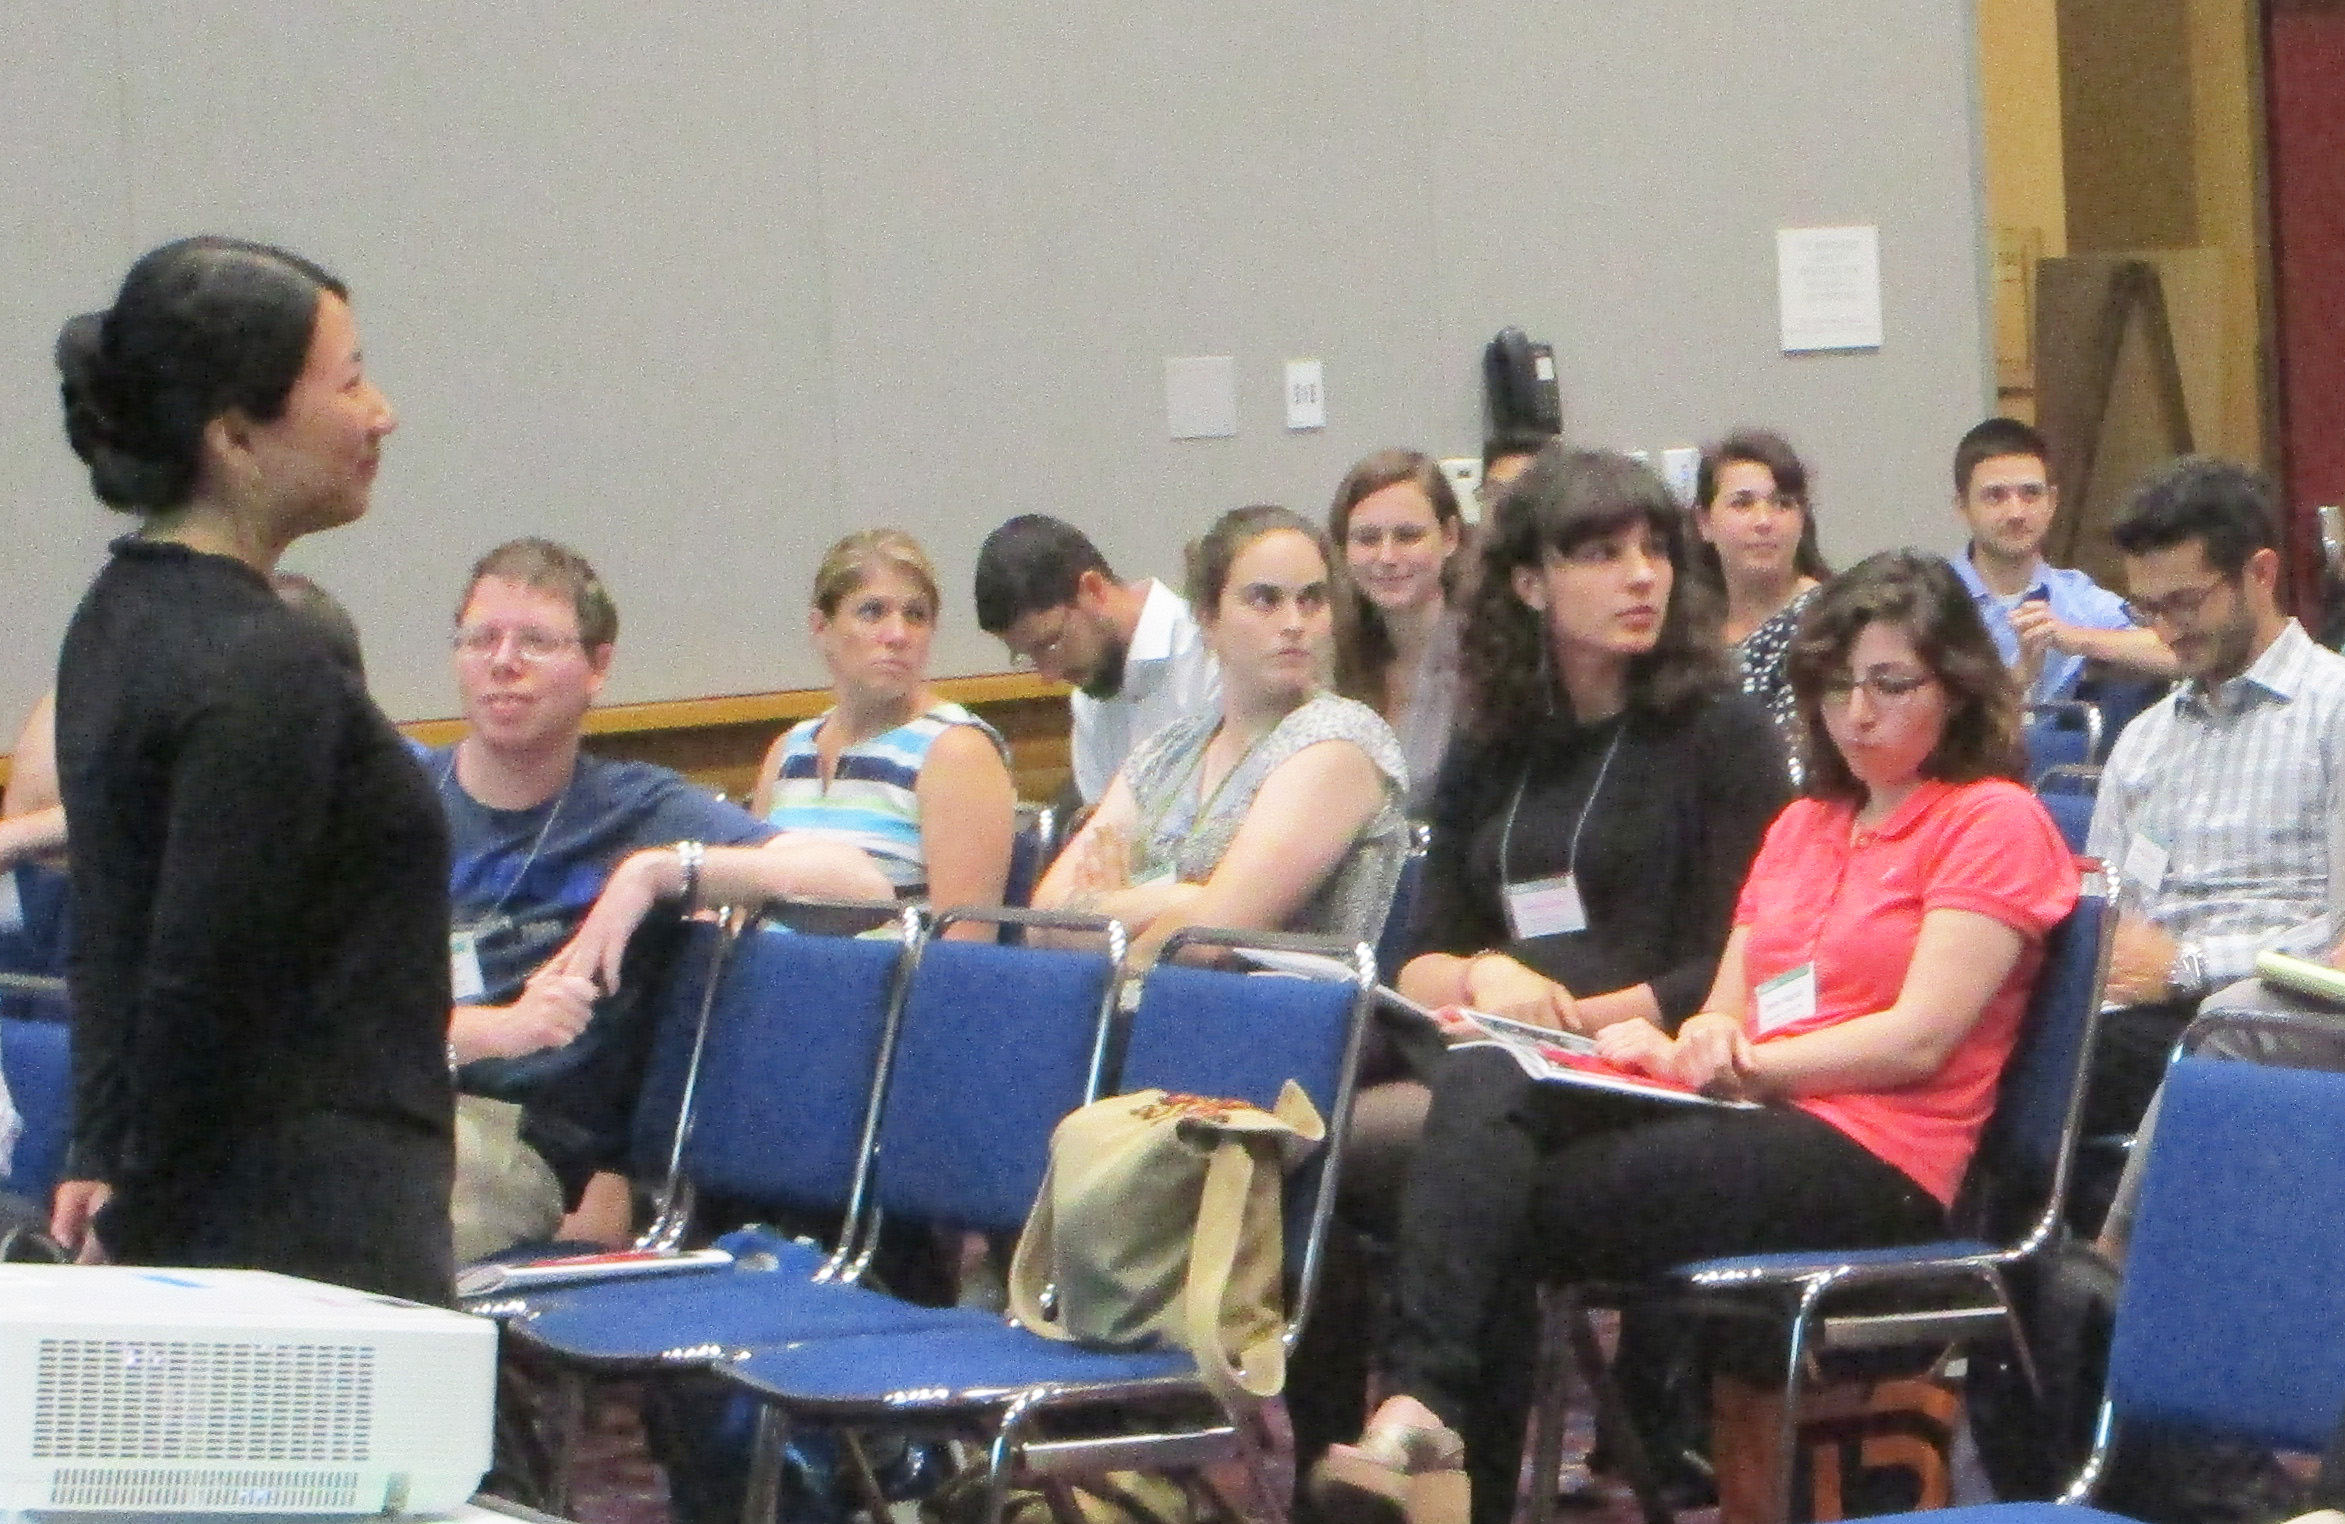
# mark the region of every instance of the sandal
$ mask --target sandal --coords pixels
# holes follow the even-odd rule
[[[1311,1501],[1328,1524],[1468,1524],[1470,1496],[1461,1437],[1447,1428],[1389,1423],[1370,1430],[1357,1445],[1332,1445],[1312,1470],[1308,1484]]]

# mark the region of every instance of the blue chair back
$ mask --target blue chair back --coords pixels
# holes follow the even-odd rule
[[[1004,905],[1019,908],[1031,906],[1033,894],[1050,862],[1055,848],[1055,812],[1048,806],[1021,804],[1017,812],[1017,828],[1013,836],[1011,859],[1004,894]],[[1004,926],[1003,941],[1016,941],[1018,928]]]
[[[2099,765],[2061,764],[2046,768],[2036,774],[2033,783],[2034,791],[2072,851],[2080,854],[2086,851],[2101,772]]]
[[[1411,824],[1409,848],[1402,860],[1390,906],[1376,944],[1376,964],[1380,981],[1389,985],[1396,980],[1413,944],[1414,925],[1429,834],[1425,826]]]
[[[2026,705],[2022,742],[2027,755],[2028,779],[2032,782],[2052,767],[2093,764],[2099,760],[2102,733],[2099,710],[2091,704],[2074,700],[2060,700]]]
[[[650,1047],[631,1125],[630,1152],[632,1172],[639,1181],[667,1176],[680,1162],[680,1123],[696,1078],[694,1059],[701,1054],[702,1018],[712,1007],[712,983],[717,978],[728,941],[724,926],[714,921],[697,920],[684,923],[658,990],[652,996]]]
[[[2345,1075],[2186,1057],[2169,1068],[2117,1310],[2107,1393],[2120,1423],[2235,1438],[2260,1447],[2319,1452],[2328,1447],[2345,1406],[2345,1340],[2337,1337],[2339,1311],[2345,1303],[2345,1121]]]
[[[16,1194],[38,1202],[46,1202],[62,1169],[70,1135],[72,1086],[69,1024],[63,1021],[0,1019],[0,1075],[23,1125],[12,1158],[0,1160],[0,1183]]]
[[[2030,1235],[2050,1233],[2059,1220],[2069,1168],[2081,1122],[2102,987],[2117,920],[2110,876],[2096,865],[2087,873],[2074,909],[2052,930],[2016,1042],[2002,1075],[1995,1110],[1982,1138],[1979,1159],[2002,1180],[2019,1184],[2044,1202]]]
[[[36,863],[22,863],[7,871],[13,878],[20,918],[0,931],[0,973],[50,978],[62,977],[71,933],[69,878],[65,870]],[[63,1019],[63,1008],[41,996],[0,989],[0,1018],[30,1019]]]
[[[718,980],[683,1146],[683,1175],[700,1191],[736,1198],[758,1209],[849,1210],[867,1149],[869,1115],[916,938],[889,940],[796,932],[760,919],[751,922],[734,941]]]
[[[1010,1232],[1021,1226],[1047,1170],[1050,1134],[1064,1115],[1100,1095],[1124,948],[1121,930],[1092,917],[1053,916],[1031,911],[948,911],[937,920],[938,932],[969,920],[994,921],[1020,929],[1043,923],[1111,933],[1097,950],[1071,950],[928,938],[912,973],[882,1105],[872,1187],[874,1205],[886,1215],[983,1232]]]
[[[1332,1204],[1359,1050],[1371,1000],[1365,969],[1355,980],[1307,978],[1278,973],[1244,973],[1160,960],[1147,974],[1116,1084],[1122,1094],[1148,1089],[1240,1099],[1269,1108],[1289,1078],[1300,1084],[1328,1126],[1328,1141],[1286,1182],[1285,1223],[1287,1266],[1300,1277],[1292,1324],[1298,1327],[1305,1315]],[[1353,965],[1365,952],[1328,939],[1272,934],[1193,930],[1171,938],[1162,955],[1168,960],[1185,945],[1268,948],[1313,953]]]

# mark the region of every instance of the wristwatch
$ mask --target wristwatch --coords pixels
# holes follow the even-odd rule
[[[2184,944],[2178,949],[2168,977],[2169,986],[2177,994],[2194,994],[2203,990],[2207,982],[2203,954],[2194,944]]]

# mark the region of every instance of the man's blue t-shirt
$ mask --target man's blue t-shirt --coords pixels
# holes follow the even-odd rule
[[[2039,559],[2028,588],[2012,599],[1997,595],[1984,584],[1966,547],[1949,562],[1970,595],[2007,667],[2017,665],[2021,645],[2010,615],[2016,603],[2037,597],[2047,601],[2051,614],[2067,623],[2092,629],[2119,630],[2134,628],[2123,600],[2078,569],[2053,567]],[[2073,699],[2087,660],[2081,655],[2047,650],[2033,689],[2021,696],[2028,703]]]
[[[473,799],[455,778],[453,746],[419,751],[447,817],[452,851],[451,892],[454,932],[471,934],[483,989],[459,1003],[502,1006],[518,998],[526,980],[574,934],[619,861],[636,850],[692,839],[719,845],[756,845],[776,835],[775,830],[667,768],[580,755],[570,783],[555,799],[530,810],[494,810]],[[597,1005],[594,1018],[573,1043],[517,1058],[478,1060],[462,1069],[463,1091],[522,1103],[529,1114],[524,1131],[568,1180],[581,1169],[616,1167],[623,1159],[626,1131],[648,1039],[640,965],[631,953],[625,987]]]

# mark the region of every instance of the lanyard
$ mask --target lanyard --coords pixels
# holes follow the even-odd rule
[[[1198,779],[1213,737],[1209,734],[1205,745],[1199,747],[1177,786],[1169,792],[1163,805],[1148,821],[1139,841],[1144,850],[1151,850],[1166,820]],[[1193,833],[1200,822],[1206,819],[1220,795],[1277,727],[1255,738],[1226,772],[1217,780],[1211,793],[1203,795],[1189,818],[1188,830]]]
[[[483,913],[478,924],[485,924],[496,919],[535,863],[555,821],[558,817],[576,777],[576,766],[556,798],[519,869],[495,902]],[[439,789],[444,795],[452,782],[461,742],[453,749],[439,780]]]
[[[1582,833],[1614,759],[1627,723],[1625,716],[1616,728],[1608,744],[1596,778],[1578,816],[1567,850],[1566,877],[1576,873],[1577,852]],[[1513,882],[1509,867],[1511,859],[1511,841],[1517,814],[1527,783],[1531,763],[1526,761],[1513,792],[1503,825],[1498,857],[1499,878],[1502,885]]]

